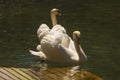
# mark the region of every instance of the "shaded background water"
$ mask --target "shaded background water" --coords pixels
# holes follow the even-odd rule
[[[102,77],[106,80],[119,80],[120,66],[119,54],[120,50],[119,48],[120,40],[119,33],[120,35],[120,22],[119,24],[120,18],[120,1],[118,0],[105,0],[107,1],[99,0],[76,0],[72,1],[68,0],[19,0],[0,0],[0,67],[26,67],[30,66],[30,64],[39,60],[39,58],[31,55],[28,51],[30,49],[34,49],[35,51],[35,48],[39,42],[38,41],[36,34],[36,32],[38,28],[41,23],[45,23],[51,26],[51,23],[49,13],[50,10],[55,7],[60,8],[64,16],[58,17],[58,22],[66,28],[68,34],[71,36],[73,31],[76,30],[80,30],[82,34],[81,37],[81,45],[85,52],[88,57],[88,61],[84,64],[80,66],[83,68]]]

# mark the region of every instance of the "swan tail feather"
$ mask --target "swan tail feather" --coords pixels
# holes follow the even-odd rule
[[[39,52],[33,51],[34,50],[29,50],[29,51],[32,55],[39,56]]]
[[[31,50],[28,51],[33,55],[38,56],[42,59],[46,59],[47,58],[45,54],[41,51],[39,52]]]

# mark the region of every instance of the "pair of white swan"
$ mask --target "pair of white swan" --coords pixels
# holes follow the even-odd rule
[[[50,61],[60,63],[74,64],[78,64],[82,62],[86,61],[87,57],[81,47],[80,44],[79,39],[80,41],[80,32],[78,31],[74,31],[73,34],[73,40],[68,36],[65,29],[61,25],[57,25],[57,21],[56,16],[57,15],[59,14],[59,10],[57,9],[52,9],[51,12],[51,17],[53,25],[53,27],[54,28],[50,29],[49,28],[46,24],[42,24],[39,28],[37,32],[38,37],[40,40],[41,45],[39,45],[37,46],[37,50],[39,50],[38,52],[30,50],[30,53],[34,55],[39,56],[41,59]]]

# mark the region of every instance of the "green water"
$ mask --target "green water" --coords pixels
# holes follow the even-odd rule
[[[39,42],[36,35],[36,32],[40,24],[45,23],[51,27],[51,23],[49,13],[50,10],[55,7],[60,8],[64,16],[58,17],[58,22],[66,28],[68,34],[71,36],[73,31],[78,30],[80,30],[82,34],[81,37],[81,43],[82,47],[88,57],[88,61],[84,64],[80,66],[83,66],[81,67],[105,79],[106,80],[119,80],[120,64],[119,56],[120,48],[119,50],[120,38],[119,36],[120,32],[120,2],[119,0],[107,1],[94,0],[90,1],[86,0],[76,0],[72,1],[68,0],[55,0],[57,1],[51,0],[16,0],[15,1],[9,0],[10,1],[1,0],[0,3],[0,66],[3,67],[28,67],[33,63],[39,60],[39,58],[31,55],[28,51],[30,49],[34,49],[35,51],[35,48]]]

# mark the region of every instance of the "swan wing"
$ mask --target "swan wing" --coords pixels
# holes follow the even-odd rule
[[[50,34],[54,35],[54,36],[56,40],[53,42],[56,42],[60,43],[66,47],[69,47],[70,39],[70,38],[66,33],[66,31],[64,27],[60,25],[56,25],[51,29]]]
[[[57,48],[58,44],[63,43],[61,44],[66,44],[63,46],[68,46],[69,44],[69,38],[66,33],[65,29],[60,25],[57,25],[51,29],[49,33],[49,34],[44,37],[43,38],[41,41],[41,46],[46,45],[50,45],[51,47],[55,47],[56,46]]]
[[[61,55],[65,55],[63,56],[69,59],[69,60],[78,61],[79,59],[79,57],[77,53],[75,52],[77,51],[73,51],[73,50],[68,48],[61,44],[60,43],[58,48],[60,48],[58,50],[63,54]]]
[[[39,39],[41,39],[46,35],[48,34],[50,30],[48,26],[45,24],[41,24],[37,31],[37,35]]]
[[[57,33],[55,32],[60,33],[64,33],[65,35],[66,31],[65,28],[63,26],[56,24],[58,25],[56,25],[51,29],[50,33]]]
[[[67,47],[68,48],[70,44],[70,37],[66,34],[64,34],[62,38],[61,44],[65,46],[63,47]]]
[[[36,48],[38,51],[42,51],[41,45],[39,43]]]
[[[74,51],[76,51],[73,40],[70,38],[69,50],[70,49]]]
[[[45,54],[41,51],[37,52],[38,51],[29,50],[29,52],[33,55],[38,56],[42,59],[46,59],[47,58]]]

